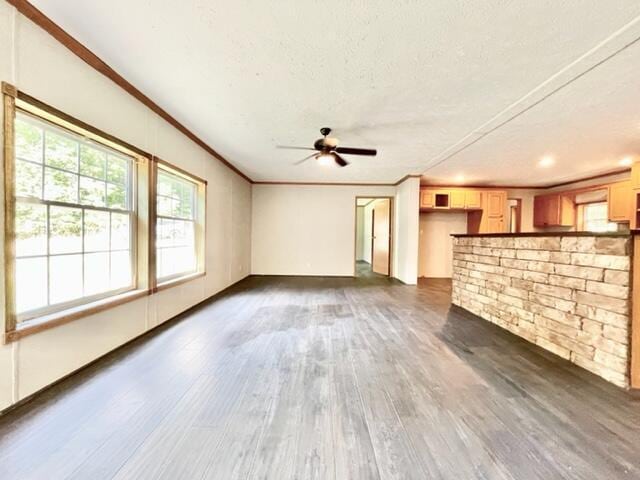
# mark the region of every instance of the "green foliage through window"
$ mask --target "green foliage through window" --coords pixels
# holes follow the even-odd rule
[[[84,138],[18,111],[15,123],[16,160],[15,158],[16,305],[19,316],[29,312],[42,312],[68,302],[81,302],[85,297],[106,296],[111,292],[133,286],[132,254],[132,224],[133,211],[131,205],[133,160],[120,153],[88,141]]]

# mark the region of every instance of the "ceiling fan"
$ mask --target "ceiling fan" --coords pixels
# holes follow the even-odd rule
[[[341,167],[346,167],[349,163],[339,154],[352,155],[356,155],[375,156],[378,152],[374,149],[370,149],[346,147],[340,147],[336,138],[327,136],[331,133],[331,128],[325,127],[319,130],[324,137],[315,141],[313,148],[307,147],[283,146],[277,146],[277,148],[303,150],[313,150],[314,153],[294,163],[294,165],[299,165],[308,160],[314,158],[322,165],[328,165],[334,162]]]

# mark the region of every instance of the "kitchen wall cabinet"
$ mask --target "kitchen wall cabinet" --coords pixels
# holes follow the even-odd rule
[[[615,222],[625,222],[630,221],[632,212],[632,196],[631,181],[624,181],[611,184],[608,188],[608,216],[610,221]]]
[[[534,197],[534,226],[539,227],[546,227],[563,226],[570,227],[575,225],[575,204],[572,197],[568,195],[564,195],[560,193],[555,193],[544,195],[538,195]]]
[[[475,189],[460,187],[443,188],[439,187],[422,187],[420,197],[420,208],[424,211],[436,211],[449,210],[453,212],[458,211],[467,211],[467,229],[469,233],[501,233],[505,231],[505,219],[507,192],[503,190],[485,189]]]
[[[482,200],[482,193],[477,190],[465,190],[465,209],[481,209],[482,207],[481,198]]]
[[[465,191],[461,189],[455,189],[451,191],[450,202],[450,208],[455,209],[465,209]]]
[[[433,208],[434,206],[434,195],[433,191],[423,189],[420,193],[420,207],[423,208]]]

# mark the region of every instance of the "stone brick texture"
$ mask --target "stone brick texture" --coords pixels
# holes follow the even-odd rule
[[[453,237],[453,256],[452,303],[580,366],[623,388],[629,388],[630,289],[631,239],[627,236],[594,236]]]

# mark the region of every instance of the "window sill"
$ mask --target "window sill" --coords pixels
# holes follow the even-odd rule
[[[20,339],[32,334],[38,333],[70,322],[74,320],[98,313],[105,310],[130,302],[148,295],[149,291],[146,289],[137,289],[94,302],[36,318],[25,322],[21,324],[14,330],[6,332],[4,338],[4,344],[9,343]]]
[[[204,276],[206,275],[206,272],[198,272],[173,279],[160,283],[155,288],[153,293],[167,289],[190,281]]]

